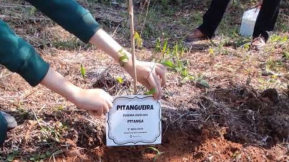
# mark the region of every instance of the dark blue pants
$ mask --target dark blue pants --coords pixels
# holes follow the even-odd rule
[[[263,1],[260,12],[257,19],[253,35],[253,38],[261,36],[263,36],[267,41],[269,37],[267,31],[272,31],[276,22],[278,16],[280,3],[281,0],[263,0]],[[226,9],[230,1],[231,0],[212,0],[212,2],[207,12],[204,14],[203,19],[203,23],[204,24],[200,25],[198,29],[208,36],[209,38],[213,37],[216,30],[222,19]]]

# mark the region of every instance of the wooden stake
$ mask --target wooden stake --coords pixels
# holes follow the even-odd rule
[[[135,35],[134,26],[134,15],[133,4],[133,0],[129,0],[129,7],[130,23],[130,28],[131,40],[131,44],[132,52],[131,50],[132,56],[133,65],[134,73],[134,77],[133,75],[134,83],[134,95],[138,94],[137,93],[137,86],[136,88],[137,80],[136,68],[135,63],[135,44],[134,33]]]

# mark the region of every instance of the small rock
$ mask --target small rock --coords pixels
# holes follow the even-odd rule
[[[202,139],[202,140],[206,141],[205,140],[209,138],[210,131],[207,129],[202,129],[201,133]]]
[[[271,153],[267,154],[266,157],[270,160],[276,160],[274,155]]]
[[[213,155],[209,157],[208,158],[208,159],[210,162],[213,161],[214,156]]]
[[[189,159],[185,157],[181,159],[183,160],[181,161],[185,162],[188,162],[189,160]]]
[[[262,76],[270,76],[274,74],[272,72],[264,71],[262,72]]]

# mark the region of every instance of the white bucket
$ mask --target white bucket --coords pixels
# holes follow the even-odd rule
[[[253,8],[255,9],[251,9],[244,12],[242,19],[242,21],[240,29],[240,34],[244,36],[252,36],[254,29],[255,25],[260,9],[258,8]]]

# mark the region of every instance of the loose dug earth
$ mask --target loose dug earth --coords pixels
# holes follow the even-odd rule
[[[78,138],[65,137],[70,145],[70,149],[64,153],[68,157],[72,156],[84,160],[101,159],[105,161],[147,161],[155,159],[158,161],[252,161],[288,161],[288,151],[286,147],[282,147],[282,141],[288,140],[289,123],[288,118],[289,114],[288,107],[289,102],[287,98],[283,98],[273,89],[269,89],[260,94],[252,89],[244,87],[236,87],[229,89],[223,89],[219,88],[203,95],[200,100],[198,109],[191,109],[187,111],[179,111],[165,107],[163,109],[163,145],[153,146],[164,154],[157,156],[155,151],[145,146],[129,147],[105,147],[103,126],[98,130],[88,122],[84,121],[77,123],[77,127],[72,119],[62,122],[77,129]],[[82,152],[77,147],[87,148],[85,152],[86,157],[80,156]]]
[[[260,94],[249,88],[241,87],[229,89],[217,89],[202,96],[199,103],[200,108],[182,112],[166,108],[163,111],[163,144],[155,147],[164,153],[158,157],[154,151],[146,147],[102,147],[94,148],[92,152],[97,152],[103,161],[147,161],[155,158],[159,161],[288,161],[288,150],[279,143],[288,140],[289,122],[288,99],[279,97],[275,89],[269,89]],[[102,134],[95,139],[97,144],[102,143],[99,139],[103,139]],[[79,145],[86,148],[90,146]],[[89,137],[93,136],[92,133]]]

